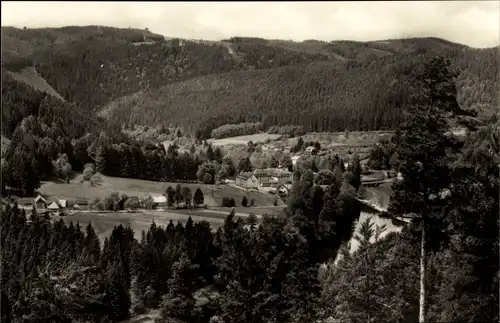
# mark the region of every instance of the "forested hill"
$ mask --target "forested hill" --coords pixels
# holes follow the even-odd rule
[[[435,38],[420,38],[366,42],[342,41],[324,42],[312,40],[301,42],[237,37],[217,42],[168,39],[145,30],[90,26],[53,29],[18,29],[2,26],[2,64],[8,71],[17,71],[27,66],[34,66],[36,70],[67,102],[74,103],[82,113],[101,114],[120,124],[174,125],[181,126],[193,133],[198,129],[206,137],[213,128],[228,123],[263,121],[265,126],[294,124],[303,125],[307,130],[316,131],[389,129],[397,126],[401,117],[401,107],[409,93],[409,80],[415,70],[429,56],[444,55],[463,71],[458,80],[459,102],[463,107],[477,109],[483,118],[489,118],[497,109],[496,97],[498,77],[498,48],[476,49]]]

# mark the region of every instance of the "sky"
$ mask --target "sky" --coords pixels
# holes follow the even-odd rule
[[[492,47],[500,44],[500,1],[442,1],[360,2],[144,2],[48,2],[2,1],[1,15],[2,26],[29,27],[27,28],[72,26],[79,25],[101,25],[117,27],[149,28],[150,31],[166,36],[193,39],[218,40],[237,36],[258,37],[272,39],[282,39],[299,41],[313,39],[328,41],[335,40],[356,40],[360,41],[379,40],[407,37],[437,37],[475,47]]]

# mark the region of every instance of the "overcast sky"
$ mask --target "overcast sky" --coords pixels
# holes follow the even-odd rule
[[[57,27],[71,25],[103,25],[121,27],[148,28],[154,32],[173,37],[215,40],[237,36],[248,36],[277,39],[290,39],[298,41],[307,39],[330,40],[346,39],[353,40],[380,40],[392,38],[429,36],[438,37],[476,47],[487,47],[499,45],[500,21],[500,1],[435,1],[429,2],[417,1],[413,2],[200,2],[10,2],[2,2],[1,6],[2,26],[31,27]]]

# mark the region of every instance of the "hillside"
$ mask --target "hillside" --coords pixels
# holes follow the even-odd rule
[[[61,95],[50,86],[37,72],[34,67],[28,67],[23,69],[19,72],[8,72],[12,77],[15,80],[26,84],[38,91],[47,93],[61,100],[64,100]]]
[[[176,82],[152,91],[143,91],[121,98],[110,104],[104,110],[110,119],[129,124],[171,124],[182,125],[190,130],[201,129],[205,136],[214,128],[226,123],[263,121],[264,126],[294,124],[304,126],[307,131],[341,131],[347,128],[353,130],[378,130],[394,128],[401,121],[401,107],[409,93],[411,75],[423,60],[424,56],[405,54],[395,54],[360,63],[344,65],[335,60],[321,61],[268,69],[234,72],[196,77],[182,82]],[[457,53],[453,62],[464,71],[458,79],[459,104],[464,107],[477,109],[486,120],[496,111],[495,86],[499,70],[484,68],[494,61],[495,50],[471,50]]]
[[[265,126],[294,124],[303,126],[308,131],[380,130],[394,128],[400,121],[401,109],[410,91],[409,82],[416,70],[426,58],[436,55],[446,55],[462,72],[458,80],[459,103],[462,107],[477,109],[483,119],[488,119],[497,109],[496,94],[498,78],[497,49],[477,49],[435,38],[421,38],[386,40],[370,42],[340,41],[325,42],[312,40],[302,42],[236,37],[221,41],[204,41],[168,39],[145,30],[90,26],[77,27],[30,29],[2,28],[2,64],[15,79],[25,82],[22,72],[33,66],[40,77],[37,82],[27,84],[43,89],[51,88],[68,102],[78,107],[78,112],[93,115],[97,113],[118,126],[147,125],[181,126],[191,133],[199,132],[202,137],[209,137],[211,130],[226,123],[252,122],[261,121]],[[47,84],[44,88],[34,84]]]

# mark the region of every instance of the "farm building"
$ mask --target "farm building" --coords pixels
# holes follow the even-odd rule
[[[244,188],[251,189],[257,189],[259,186],[259,181],[255,175],[253,173],[249,172],[242,172],[237,176],[236,181],[236,185],[237,185]]]
[[[154,204],[158,207],[166,207],[167,205],[167,197],[162,195],[157,195],[159,196],[154,196],[152,197]]]
[[[292,181],[292,173],[287,170],[278,168],[268,168],[266,169],[259,169],[255,170],[253,174],[257,179],[261,187],[274,187],[276,188],[282,185]]]
[[[49,205],[47,207],[48,210],[53,211],[61,211],[67,208],[68,205],[67,200],[66,200],[60,199],[62,200],[57,200],[53,202]]]
[[[34,200],[35,205],[36,209],[46,209],[47,207],[47,201],[40,195],[38,195]]]
[[[297,162],[300,158],[300,156],[292,156],[291,158],[293,166],[295,166]]]

